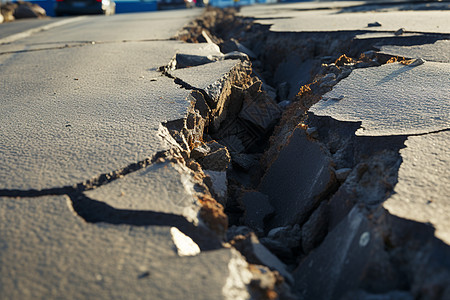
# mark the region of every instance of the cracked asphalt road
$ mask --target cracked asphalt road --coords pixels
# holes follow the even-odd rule
[[[22,36],[14,41],[0,45],[1,116],[0,145],[0,200],[2,224],[0,230],[0,293],[3,299],[113,299],[117,298],[146,299],[150,295],[156,299],[217,299],[225,297],[222,289],[229,279],[229,263],[233,261],[245,266],[246,262],[237,252],[221,247],[217,237],[198,218],[200,207],[194,188],[195,181],[187,168],[175,162],[154,163],[154,159],[177,146],[162,123],[184,118],[191,104],[188,98],[190,91],[183,89],[157,70],[168,64],[176,52],[200,47],[171,39],[183,25],[200,14],[201,10],[193,9],[158,13],[79,18],[68,24]],[[124,176],[127,180],[121,181],[116,189],[104,191],[97,187]],[[140,198],[141,202],[130,202],[130,197]],[[228,284],[230,292],[234,285],[232,281]],[[127,173],[139,170],[135,175]],[[194,250],[200,246],[201,253]]]
[[[226,233],[234,236],[223,243],[227,222],[221,205],[211,198],[216,182],[208,181],[199,164],[188,157],[190,149],[203,139],[206,126],[218,127],[244,110],[229,101],[246,97],[245,105],[273,106],[277,113],[282,110],[265,91],[280,92],[260,81],[255,83],[250,63],[240,55],[223,56],[215,45],[184,43],[173,38],[184,25],[203,13],[198,9],[103,17],[82,17],[63,24],[17,36],[9,42],[0,42],[0,75],[1,89],[0,124],[0,294],[7,299],[273,299],[277,296],[298,299],[338,299],[370,298],[372,290],[390,299],[399,295],[409,300],[418,295],[447,295],[449,278],[448,181],[448,53],[446,49],[449,31],[446,11],[403,11],[399,8],[379,9],[358,3],[334,2],[325,10],[322,3],[261,6],[241,9],[240,16],[254,16],[256,24],[271,25],[269,40],[292,42],[288,34],[334,33],[343,29],[356,40],[381,38],[380,53],[428,59],[415,66],[396,63],[359,68],[349,63],[341,68],[349,72],[339,80],[331,73],[319,78],[331,90],[309,110],[311,124],[304,124],[292,108],[284,115],[296,124],[275,132],[273,148],[277,152],[250,200],[245,202],[246,218],[256,217],[260,222],[246,221],[257,232],[244,237],[246,229],[233,228]],[[311,62],[291,54],[279,58],[273,77],[289,78],[296,93],[312,67]],[[424,41],[419,46],[383,44],[402,26],[406,27],[406,37],[443,39],[433,45]],[[208,63],[169,68],[179,57]],[[292,248],[296,255],[289,266],[275,255]],[[220,144],[212,160],[223,158],[217,153],[231,152],[234,164],[241,148],[220,150]],[[253,49],[259,58],[277,54],[260,52],[264,48],[259,39]],[[367,24],[377,20],[384,25],[367,28]],[[220,178],[227,184],[228,172],[222,171]],[[325,59],[337,62],[340,53]],[[337,41],[324,47],[338,49]],[[291,234],[288,245],[282,240]]]

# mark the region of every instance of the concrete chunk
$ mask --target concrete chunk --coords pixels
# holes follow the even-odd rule
[[[381,135],[399,135],[420,134],[450,128],[450,103],[447,98],[450,93],[450,79],[448,75],[450,64],[429,62],[413,67],[397,63],[388,64],[375,68],[356,69],[345,79],[341,81],[315,105],[311,107],[310,111],[319,116],[328,116],[341,121],[362,121],[361,128],[355,134],[360,135],[374,136]],[[338,101],[331,100],[344,96],[342,100]]]
[[[335,179],[331,169],[331,161],[321,148],[319,144],[308,139],[303,129],[297,128],[294,131],[289,141],[280,152],[278,157],[270,167],[261,182],[259,189],[261,192],[269,196],[269,200],[271,204],[275,209],[275,215],[270,222],[271,227],[282,226],[297,223],[303,224],[309,216],[312,210],[318,202],[320,194],[324,193],[333,183]]]
[[[241,201],[243,205],[245,210],[244,215],[244,224],[255,230],[258,234],[264,231],[264,219],[274,211],[274,210],[269,201],[268,196],[259,192],[248,192],[242,197]]]
[[[196,256],[180,257],[172,240],[171,229],[175,226],[136,226],[87,223],[70,210],[70,200],[65,196],[47,196],[34,198],[0,198],[0,215],[2,219],[0,226],[0,293],[4,299],[144,299],[150,296],[160,299],[225,299],[222,290],[230,277],[229,265],[233,258],[231,249],[218,249],[214,251],[203,251]],[[241,276],[244,271],[240,268],[234,276]],[[182,234],[186,237],[192,233],[183,230]]]
[[[399,150],[403,160],[398,173],[398,182],[394,189],[394,194],[382,204],[391,213],[397,216],[411,220],[427,223],[431,223],[436,229],[435,235],[446,243],[450,245],[450,220],[448,216],[450,215],[450,154],[449,150],[450,142],[450,131],[435,133],[422,136],[410,136],[406,142],[406,148]]]
[[[167,161],[160,163],[154,163],[148,167],[130,174],[101,187],[85,192],[85,195],[92,199],[101,201],[117,209],[138,210],[150,210],[160,212],[182,215],[194,222],[198,222],[197,216],[200,206],[195,196],[194,186],[195,182],[191,174],[189,169],[177,163]]]

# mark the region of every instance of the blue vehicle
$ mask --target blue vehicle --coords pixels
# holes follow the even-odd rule
[[[56,0],[56,4],[54,10],[55,16],[70,15],[98,14],[110,15],[115,14],[116,3],[112,0]]]

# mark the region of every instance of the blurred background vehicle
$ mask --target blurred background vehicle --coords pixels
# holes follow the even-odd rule
[[[177,8],[193,8],[195,5],[196,7],[196,1],[198,0],[157,0],[157,6],[158,10],[168,9]]]
[[[116,6],[115,2],[112,0],[56,0],[55,9],[54,7],[55,16],[70,15],[93,14],[98,14],[111,15],[115,14]]]

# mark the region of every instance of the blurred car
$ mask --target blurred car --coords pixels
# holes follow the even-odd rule
[[[56,0],[56,4],[54,10],[56,16],[69,15],[99,14],[110,15],[115,14],[116,3],[112,0]]]
[[[195,6],[196,4],[196,0],[157,0],[157,6],[158,10],[176,8],[191,8]]]

